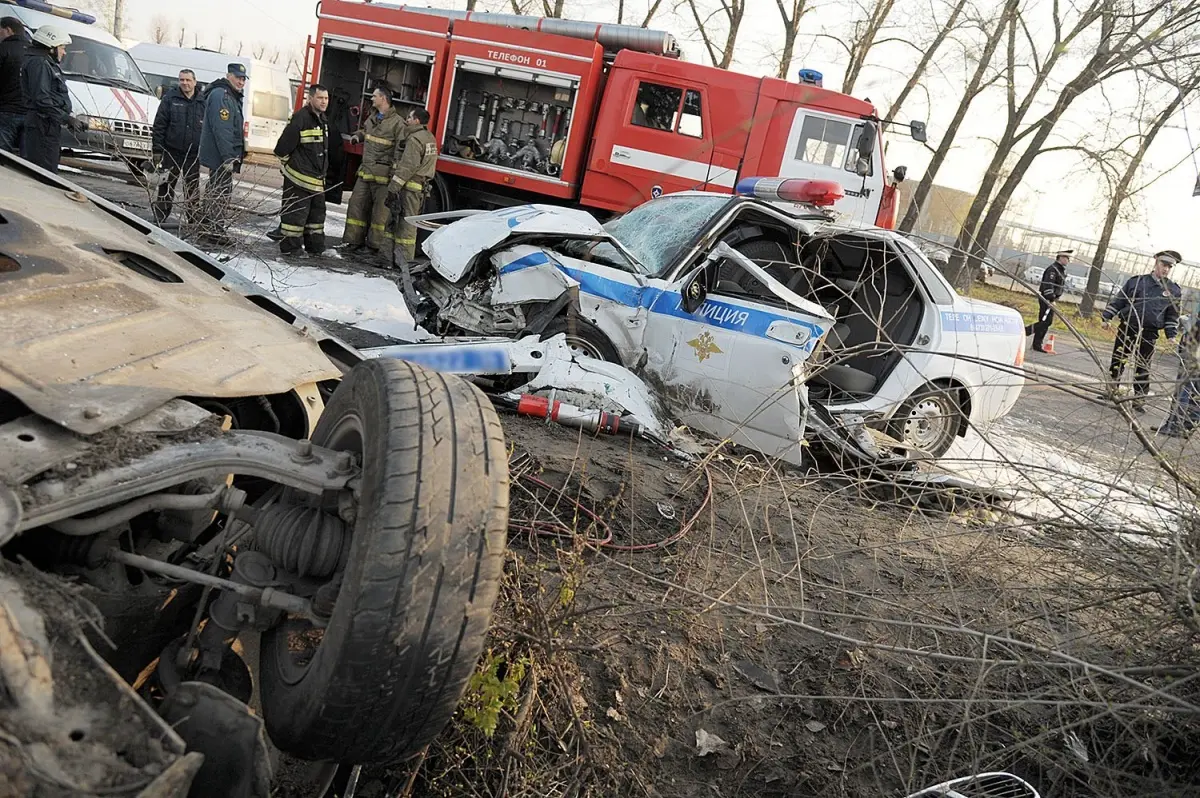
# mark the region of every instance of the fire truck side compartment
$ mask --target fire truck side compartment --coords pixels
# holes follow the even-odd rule
[[[823,163],[814,163],[811,147],[794,143],[809,125],[856,135],[862,120],[876,114],[872,104],[819,86],[748,75],[681,61],[671,35],[622,26],[330,0],[322,0],[315,71],[331,89],[362,97],[368,113],[372,79],[387,79],[402,113],[407,104],[425,102],[432,118],[431,128],[439,142],[439,210],[465,203],[491,205],[556,200],[603,212],[623,212],[659,194],[692,189],[729,193],[743,175],[812,176],[846,183],[845,211],[867,222],[874,220],[888,188],[882,174],[882,136],[867,179],[839,160],[850,144],[824,133]]]

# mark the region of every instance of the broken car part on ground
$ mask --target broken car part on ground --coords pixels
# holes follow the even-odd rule
[[[24,793],[38,788],[88,794],[265,796],[280,755],[312,762],[359,763],[400,761],[419,752],[450,719],[480,654],[502,571],[508,499],[507,462],[497,415],[480,391],[466,381],[395,360],[366,359],[186,244],[62,180],[3,154],[0,159],[0,541],[0,780]]]

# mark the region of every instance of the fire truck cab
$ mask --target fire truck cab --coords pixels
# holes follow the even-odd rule
[[[903,178],[903,168],[890,177],[884,171],[882,126],[871,103],[820,87],[819,75],[801,82],[756,77],[681,61],[676,40],[668,33],[629,26],[334,0],[320,3],[317,38],[310,41],[304,82],[318,81],[331,90],[335,128],[344,134],[349,154],[346,182],[351,185],[361,149],[347,140],[371,109],[369,97],[375,87],[386,84],[400,113],[418,105],[427,108],[440,149],[437,180],[426,211],[545,202],[577,205],[599,214],[621,213],[661,194],[692,190],[729,194],[744,174],[834,180],[846,188],[834,210],[846,219],[891,228],[896,220],[896,181]],[[912,123],[913,135],[920,140],[925,126]]]

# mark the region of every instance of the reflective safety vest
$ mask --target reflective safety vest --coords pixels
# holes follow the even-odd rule
[[[321,192],[325,191],[325,178],[328,168],[329,127],[326,118],[307,105],[293,115],[274,148],[275,155],[280,158],[285,179],[308,191]]]

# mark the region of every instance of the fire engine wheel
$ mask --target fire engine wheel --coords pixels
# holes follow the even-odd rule
[[[565,335],[567,344],[571,351],[585,356],[614,363],[621,364],[619,353],[609,339],[599,328],[577,315],[558,316],[548,324],[541,334],[541,339],[545,340],[561,333]]]
[[[958,396],[958,391],[950,387],[929,384],[915,392],[897,411],[892,419],[890,432],[895,437],[935,457],[941,457],[948,451],[966,420]]]
[[[279,749],[301,759],[369,764],[397,762],[415,754],[436,737],[453,714],[480,657],[502,574],[509,499],[506,453],[502,431],[494,409],[479,390],[467,382],[394,359],[376,359],[355,366],[336,389],[312,436],[314,443],[360,456],[362,472],[350,550],[328,624],[323,629],[292,617],[262,636],[260,677],[263,714],[268,734]]]

